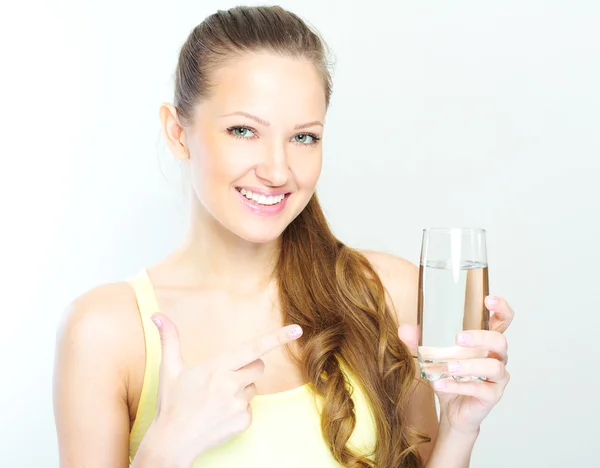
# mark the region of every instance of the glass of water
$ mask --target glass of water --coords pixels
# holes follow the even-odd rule
[[[456,334],[463,330],[489,330],[489,313],[484,304],[485,297],[489,294],[488,271],[485,230],[480,228],[429,228],[423,230],[420,263],[420,273],[418,303],[418,322],[420,329],[418,356],[422,378],[432,381],[451,377],[447,370],[447,362],[472,358],[486,358],[488,353],[484,350],[461,347],[456,344]],[[456,380],[484,380],[476,377],[452,377]]]

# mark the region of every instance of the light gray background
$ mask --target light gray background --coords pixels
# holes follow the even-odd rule
[[[511,383],[502,401],[485,422],[471,464],[476,468],[591,466],[597,462],[600,375],[596,342],[600,326],[598,309],[599,159],[600,8],[595,1],[405,1],[292,0],[280,2],[317,26],[336,54],[334,95],[326,126],[324,173],[318,190],[336,234],[351,246],[385,250],[417,262],[422,227],[447,225],[480,226],[488,230],[491,293],[506,297],[518,313],[509,333]],[[2,67],[0,90],[0,195],[2,227],[0,231],[1,312],[0,465],[9,467],[57,467],[57,451],[51,403],[51,384],[55,328],[64,308],[75,296],[102,282],[121,280],[165,255],[179,240],[186,219],[179,170],[159,137],[158,105],[171,97],[172,75],[180,46],[193,26],[215,10],[235,5],[228,1],[39,1],[3,2],[0,23]]]

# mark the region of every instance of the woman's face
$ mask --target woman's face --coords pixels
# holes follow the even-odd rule
[[[275,240],[305,207],[313,194],[321,170],[323,125],[326,112],[326,103],[324,82],[316,67],[308,60],[263,53],[245,55],[218,69],[211,78],[214,87],[209,98],[195,108],[195,118],[192,127],[186,129],[186,141],[189,151],[190,173],[194,190],[202,206],[225,227],[238,236],[251,242],[262,243]]]

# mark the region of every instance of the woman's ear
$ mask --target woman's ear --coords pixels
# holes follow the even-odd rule
[[[183,126],[180,124],[175,106],[170,103],[163,103],[160,107],[159,112],[159,116],[161,124],[163,136],[170,150],[177,159],[184,160],[189,160],[189,152],[185,140],[185,133],[183,130]]]

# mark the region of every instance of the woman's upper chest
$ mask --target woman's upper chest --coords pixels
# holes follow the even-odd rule
[[[207,363],[219,355],[237,350],[249,342],[261,336],[274,331],[283,325],[277,298],[275,292],[269,288],[259,291],[229,291],[220,289],[184,290],[174,290],[156,288],[155,293],[161,312],[170,317],[179,330],[182,356],[186,365],[195,366]],[[279,347],[261,357],[265,364],[265,373],[255,383],[258,394],[281,392],[304,384],[300,371],[292,361],[285,347]]]

